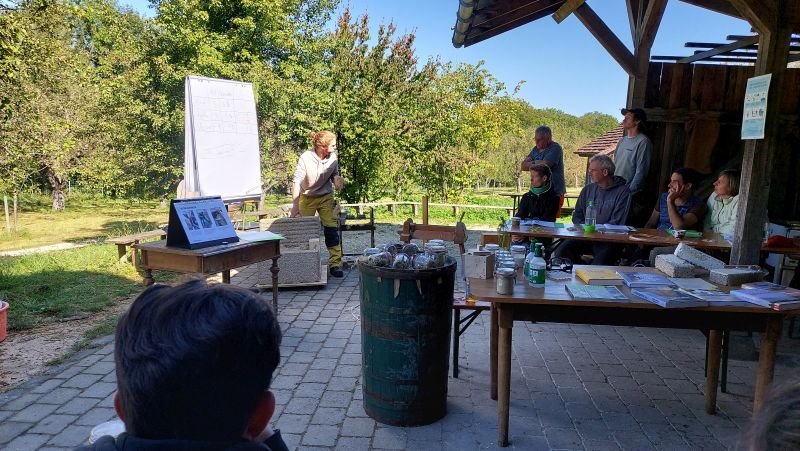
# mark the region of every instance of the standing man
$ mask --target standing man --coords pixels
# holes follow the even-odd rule
[[[620,140],[615,152],[615,158],[616,174],[624,179],[631,196],[631,206],[630,210],[631,220],[638,224],[644,213],[648,211],[643,192],[645,180],[649,172],[653,144],[645,134],[647,118],[643,108],[623,108],[620,112],[624,115],[623,124],[623,136]]]
[[[344,276],[341,268],[342,260],[342,251],[338,233],[338,223],[334,208],[333,189],[340,191],[344,186],[344,182],[341,176],[335,151],[337,146],[335,134],[326,130],[309,133],[314,148],[305,152],[300,156],[295,170],[292,193],[293,202],[290,216],[313,216],[318,213],[323,226],[325,243],[330,255],[329,260],[329,271],[331,276],[339,278]]]
[[[626,187],[624,179],[615,175],[615,166],[611,158],[606,155],[596,155],[590,159],[589,168],[589,175],[592,182],[583,188],[578,198],[572,218],[574,224],[579,227],[584,223],[587,204],[591,201],[597,214],[597,224],[609,224],[620,225],[624,224],[627,218],[630,199],[630,193]],[[580,255],[589,253],[593,255],[592,265],[603,265],[614,264],[616,251],[620,249],[620,245],[604,243],[594,243],[590,241],[566,240],[555,250],[554,255],[558,257],[567,257],[578,263]]]
[[[535,164],[543,164],[549,167],[552,173],[552,188],[555,194],[559,195],[559,210],[556,217],[560,217],[560,210],[564,200],[564,196],[566,192],[565,185],[563,154],[562,146],[552,140],[552,130],[547,126],[541,125],[535,131],[535,146],[521,164],[522,171],[530,171]]]

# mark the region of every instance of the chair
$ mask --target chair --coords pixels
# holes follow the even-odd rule
[[[416,224],[410,219],[404,222],[400,235],[400,241],[407,243],[414,239],[419,239],[424,242],[433,239],[441,239],[458,245],[463,266],[463,255],[465,251],[465,245],[467,238],[467,231],[463,222],[458,221],[455,226]],[[468,304],[464,298],[454,298],[453,303],[453,328],[452,332],[453,346],[453,377],[458,378],[459,337],[464,333],[482,311],[491,309],[491,302],[478,301]],[[471,311],[467,316],[461,318],[461,311]]]

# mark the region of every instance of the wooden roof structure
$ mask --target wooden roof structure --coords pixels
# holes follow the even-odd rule
[[[629,49],[588,5],[591,0],[457,0],[457,17],[452,40],[455,47],[470,46],[504,32],[550,15],[559,23],[572,13],[577,18],[629,76],[627,107],[645,107],[645,99],[652,46],[668,0],[625,0],[634,49]],[[756,45],[756,57],[753,63],[753,76],[772,74],[769,89],[770,106],[780,102],[784,96],[792,95],[789,83],[795,84],[794,77],[787,77],[787,66],[795,48],[792,33],[800,32],[800,0],[680,0],[685,3],[745,20],[751,25],[757,35],[735,40],[737,46]],[[742,159],[741,191],[735,236],[731,254],[731,264],[752,264],[758,262],[764,224],[767,218],[773,160],[779,149],[784,149],[780,134],[785,127],[778,108],[768,108],[766,113],[764,139],[745,140]],[[708,50],[722,53],[717,46]],[[673,79],[673,86],[683,88]],[[759,406],[762,400],[757,398],[754,403]],[[721,49],[730,52],[738,49]]]
[[[574,153],[582,157],[591,157],[600,154],[613,156],[620,139],[623,135],[624,130],[621,123],[614,128],[583,146],[574,151]]]

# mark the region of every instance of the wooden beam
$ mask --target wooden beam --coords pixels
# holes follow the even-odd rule
[[[641,13],[642,7],[642,0],[626,0],[626,5],[627,9],[632,40],[635,43],[637,40],[637,28],[640,22]]]
[[[533,1],[528,0],[512,2],[505,10],[491,14],[482,14],[485,9],[480,9],[475,12],[476,17],[486,17],[486,21],[480,22],[474,20],[463,45],[467,47],[523,25],[554,13],[562,4],[564,0],[551,0]]]
[[[640,45],[647,45],[648,49],[652,47],[653,43],[665,10],[667,4],[667,0],[650,0],[644,13],[641,24],[640,29],[638,33],[639,37],[638,41]]]
[[[690,63],[728,52],[746,47],[752,45],[757,44],[759,40],[759,36],[756,35],[742,39],[733,43],[714,48],[710,50],[698,53],[694,55],[677,61],[681,63]]]
[[[773,157],[780,145],[780,106],[785,84],[790,42],[790,31],[788,23],[777,17],[763,17],[764,22],[774,22],[779,25],[775,31],[760,31],[759,50],[758,57],[754,69],[754,75],[772,74],[768,96],[765,123],[764,140],[746,140],[742,165],[741,180],[742,191],[740,196],[735,231],[731,253],[730,264],[758,264],[764,224],[767,220],[767,210],[771,186]]]
[[[729,0],[730,4],[738,10],[743,18],[749,22],[758,32],[762,33],[776,30],[777,24],[777,7],[776,0]]]
[[[590,8],[588,4],[584,3],[575,10],[574,14],[597,40],[629,75],[635,75],[635,63],[633,54],[630,51],[608,27],[596,13]]]
[[[741,13],[737,9],[732,6],[730,1],[726,0],[680,0],[685,3],[686,3],[723,14],[740,19],[743,18]]]
[[[559,24],[565,19],[578,7],[583,4],[585,0],[566,0],[562,6],[552,15],[553,19]]]

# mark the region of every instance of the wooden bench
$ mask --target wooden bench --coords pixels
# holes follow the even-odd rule
[[[164,239],[166,236],[166,232],[161,229],[158,229],[149,231],[107,239],[106,243],[116,244],[118,248],[118,255],[121,262],[126,258],[127,252],[127,248],[134,244],[138,244],[140,241],[155,238]],[[134,250],[131,255],[131,260],[134,266],[136,266],[137,257],[136,256],[136,251]]]

